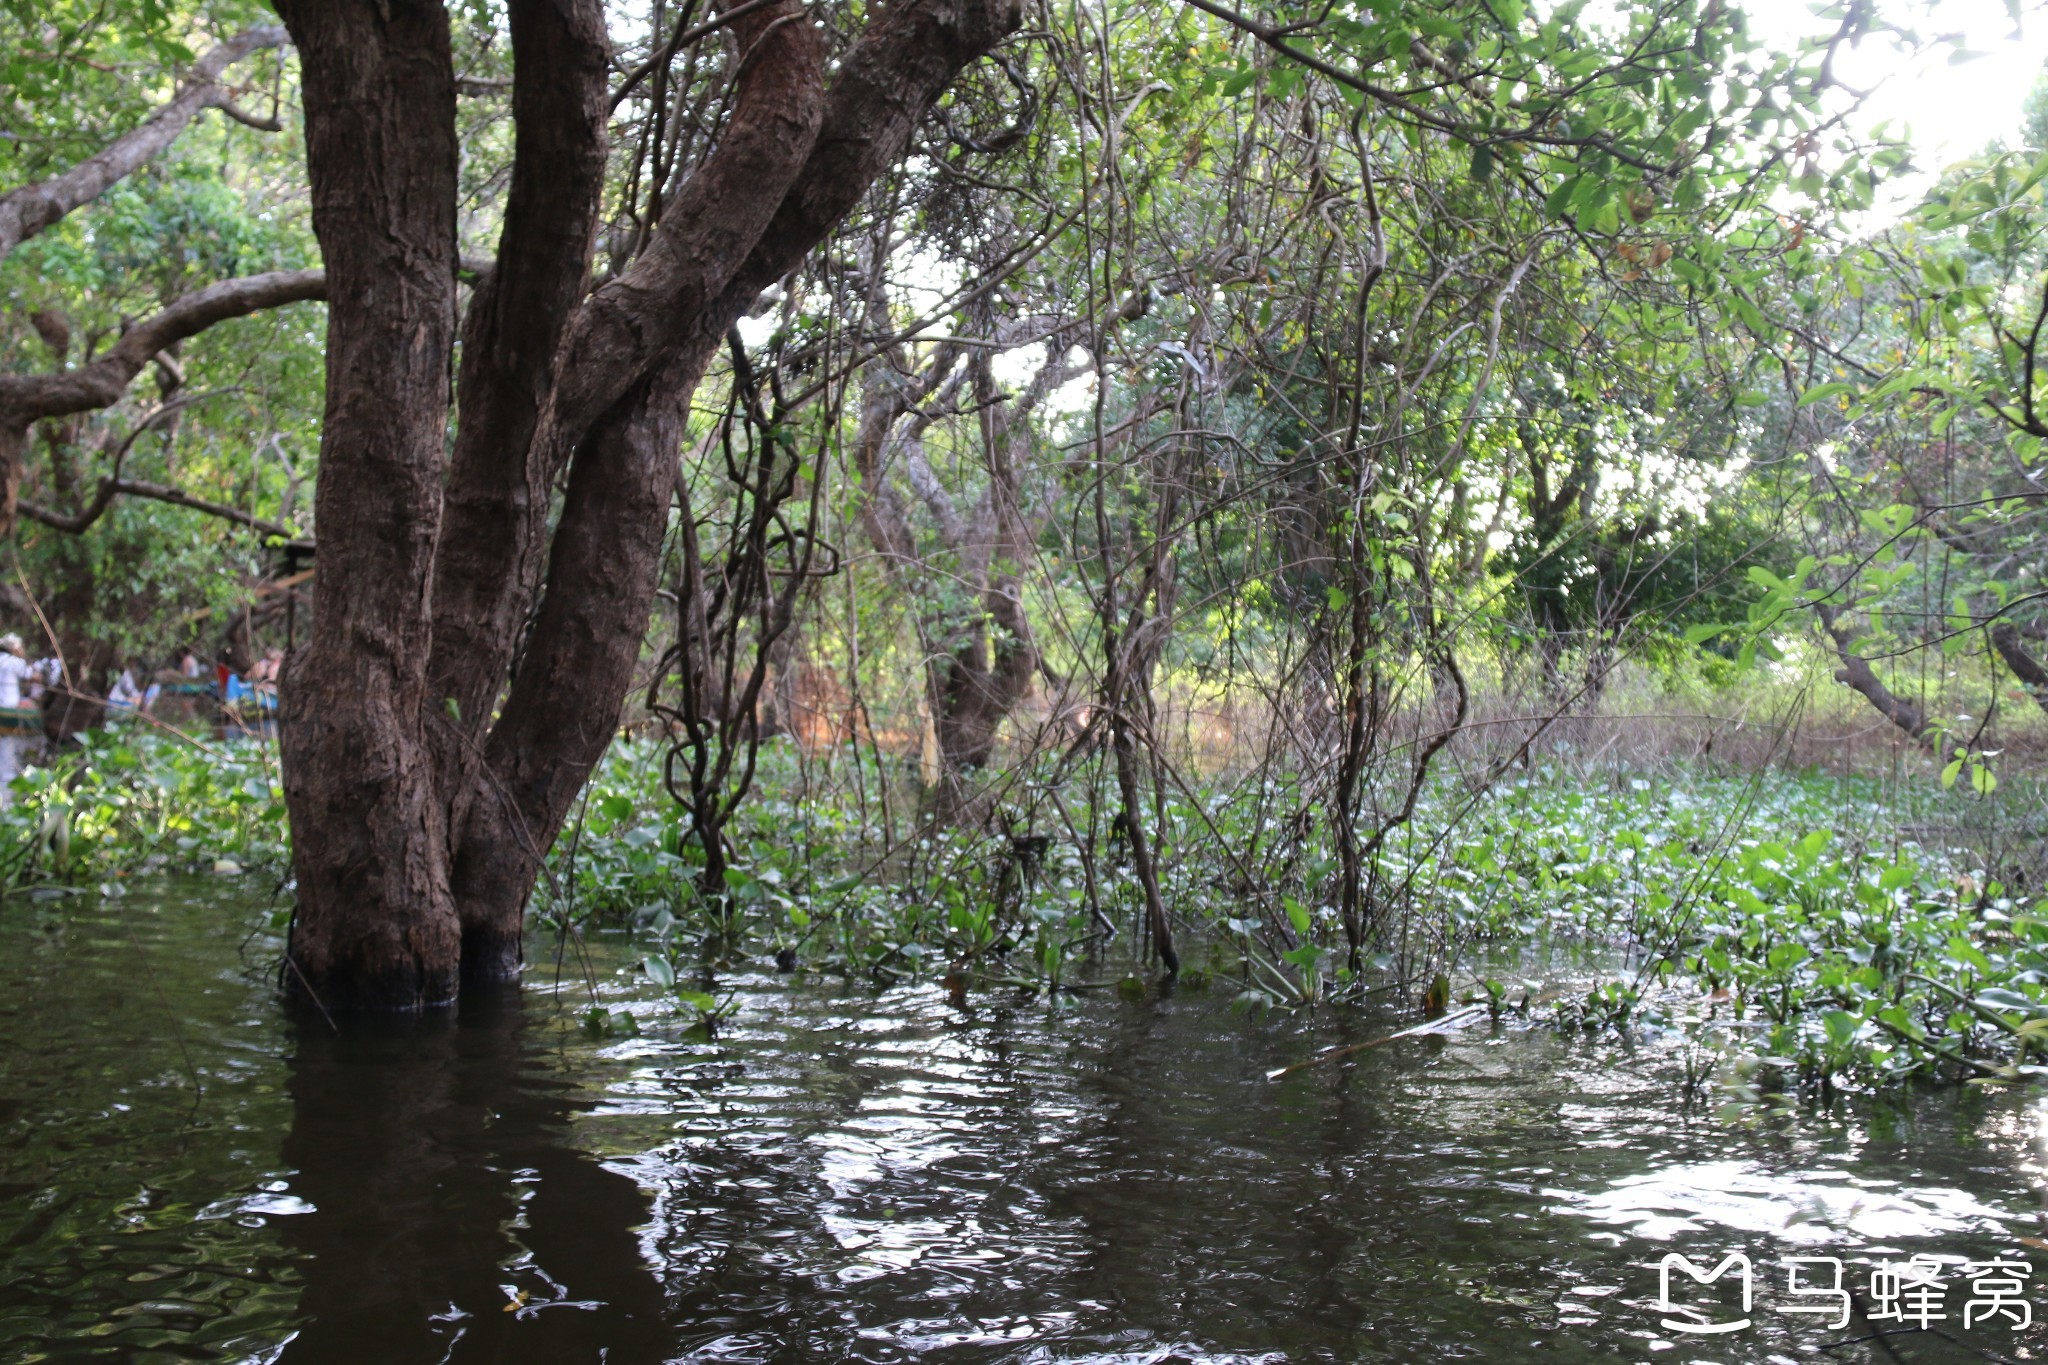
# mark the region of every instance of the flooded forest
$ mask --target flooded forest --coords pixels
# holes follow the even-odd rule
[[[0,0],[0,1360],[317,1364],[780,1362],[2009,1362],[2048,1359],[2048,98],[2048,7],[2010,0]]]

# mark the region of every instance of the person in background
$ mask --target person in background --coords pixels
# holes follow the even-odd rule
[[[235,645],[229,643],[224,645],[215,665],[216,696],[222,701],[231,705],[237,703],[240,697],[250,691],[245,679],[250,667],[246,662],[246,658]]]
[[[284,653],[282,647],[272,646],[250,670],[248,676],[250,683],[260,690],[275,692],[281,669]]]
[[[23,683],[30,673],[30,665],[26,659],[22,639],[18,634],[10,632],[0,636],[0,708],[20,708],[23,703]]]
[[[107,702],[110,707],[123,710],[132,710],[138,706],[142,696],[132,665],[123,670],[115,680],[108,692]]]
[[[54,655],[32,662],[25,682],[24,704],[38,704],[46,692],[59,686],[63,677],[63,662]]]
[[[224,648],[217,666],[220,677],[220,699],[228,707],[237,709],[252,701],[257,708],[262,708],[263,700],[257,681],[262,662],[248,663],[238,649],[231,645]]]
[[[199,682],[204,675],[204,670],[194,651],[188,645],[179,648],[165,665],[157,671],[156,677],[159,682],[190,690],[189,685]]]
[[[284,651],[281,647],[273,646],[247,671],[248,690],[261,712],[274,712],[278,706],[278,681],[281,671]]]
[[[131,658],[128,665],[116,680],[109,692],[107,700],[110,707],[148,714],[161,692],[161,686],[152,681],[146,688],[141,681],[147,674],[141,659]]]

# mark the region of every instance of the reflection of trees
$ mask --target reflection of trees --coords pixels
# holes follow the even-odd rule
[[[289,1244],[306,1258],[301,1329],[280,1358],[287,1363],[513,1360],[638,1362],[665,1358],[660,1288],[641,1260],[634,1228],[647,1220],[647,1201],[632,1180],[606,1169],[572,1143],[573,1085],[529,1056],[516,995],[487,1009],[465,1005],[461,1017],[354,1021],[340,1037],[316,1016],[301,1028],[288,1082],[295,1112],[283,1156],[295,1168],[294,1191],[316,1211],[280,1221]],[[516,1311],[507,1286],[529,1297]]]

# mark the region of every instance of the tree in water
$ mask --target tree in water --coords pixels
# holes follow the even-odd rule
[[[729,67],[720,135],[662,209],[629,267],[589,289],[606,161],[608,36],[597,0],[512,0],[514,152],[502,235],[459,323],[457,83],[447,13],[431,0],[284,0],[279,7],[300,53],[314,224],[326,259],[329,305],[327,404],[315,505],[321,560],[311,639],[286,666],[282,749],[299,893],[287,982],[329,1008],[408,1009],[451,1001],[461,980],[504,979],[519,968],[521,915],[546,850],[615,728],[653,601],[680,439],[692,392],[728,331],[761,291],[794,269],[905,149],[932,99],[1021,20],[1015,0],[913,0],[872,11],[855,40],[835,55],[797,0],[728,6],[703,23],[725,28]]]

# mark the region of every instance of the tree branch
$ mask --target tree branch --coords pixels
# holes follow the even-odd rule
[[[82,534],[103,516],[117,496],[137,497],[187,508],[276,537],[296,550],[313,551],[313,540],[278,522],[256,516],[225,504],[200,498],[168,485],[115,478],[102,478],[92,503],[75,516],[59,513],[24,499],[17,502],[19,515],[66,533]]]
[[[107,407],[118,401],[134,377],[159,351],[223,321],[291,303],[326,298],[326,273],[315,270],[273,272],[218,282],[175,300],[161,311],[129,329],[105,354],[88,364],[67,372],[33,375],[0,375],[0,425]]]
[[[120,400],[137,374],[166,348],[221,321],[278,306],[326,296],[327,278],[321,270],[271,272],[217,283],[180,298],[155,315],[128,330],[103,356],[74,370],[34,375],[0,375],[0,534],[13,527],[29,427],[38,419],[109,407]]]
[[[664,212],[646,249],[623,273],[599,287],[581,304],[563,343],[560,377],[543,437],[551,478],[561,473],[579,441],[655,368],[665,367],[677,348],[694,343],[712,355],[731,321],[718,303],[786,195],[795,197],[813,154],[825,103],[826,53],[794,0],[780,0],[734,25],[735,42],[746,56],[733,77],[729,120],[719,139]],[[716,313],[722,320],[699,331],[696,324]]]
[[[0,260],[24,241],[36,236],[161,154],[203,109],[232,105],[219,79],[225,69],[253,51],[279,46],[288,40],[280,24],[248,27],[200,57],[174,96],[145,122],[70,169],[33,185],[20,187],[0,197]]]
[[[730,5],[713,17],[689,28],[680,28],[666,43],[626,76],[617,90],[609,99],[609,108],[614,110],[630,96],[635,88],[661,65],[669,61],[684,47],[719,29],[732,24],[744,16],[775,2],[775,0],[744,0],[740,3]],[[684,13],[685,20],[691,12],[686,9]]]
[[[1854,639],[1840,624],[1839,611],[1825,606],[1817,608],[1821,622],[1833,642],[1841,666],[1834,675],[1835,679],[1865,697],[1872,707],[1926,751],[1934,752],[1939,733],[1938,728],[1930,725],[1922,709],[1916,704],[1893,693],[1875,673],[1868,662],[1853,650]]]
[[[2048,670],[2026,649],[2015,626],[2010,621],[1998,621],[1991,625],[1988,633],[1991,642],[2006,665],[2044,711],[2048,711]]]

